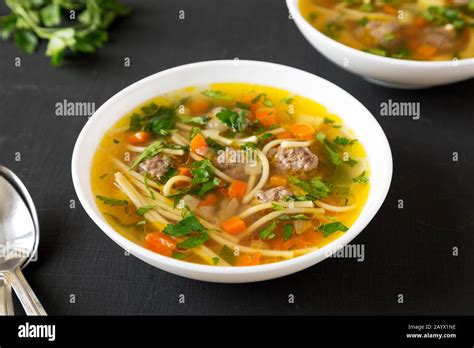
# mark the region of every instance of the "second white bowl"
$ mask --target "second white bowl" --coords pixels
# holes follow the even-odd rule
[[[452,83],[468,79],[474,77],[474,58],[464,59],[456,61],[418,61],[397,59],[379,56],[361,51],[342,44],[325,35],[310,25],[302,15],[299,8],[299,0],[286,0],[289,11],[298,28],[311,45],[327,58],[336,64],[375,83],[389,87],[410,89],[423,88]]]

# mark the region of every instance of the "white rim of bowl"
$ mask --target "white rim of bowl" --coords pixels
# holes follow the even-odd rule
[[[352,227],[360,219],[360,215],[346,233],[336,240],[315,251],[286,260],[268,264],[243,267],[221,267],[199,264],[178,260],[155,253],[127,239],[109,225],[101,214],[97,213],[94,207],[90,205],[79,181],[79,157],[81,149],[85,142],[88,131],[94,126],[95,122],[99,119],[100,111],[117,100],[124,97],[133,90],[139,89],[150,81],[183,70],[190,70],[194,68],[209,65],[219,65],[226,66],[231,64],[235,66],[235,60],[216,60],[192,63],[164,70],[144,78],[130,85],[117,93],[109,99],[92,115],[79,134],[73,151],[71,167],[73,184],[78,197],[84,209],[92,220],[101,230],[121,247],[126,244],[131,247],[126,249],[132,254],[140,254],[151,259],[155,258],[161,263],[172,268],[195,272],[208,275],[245,275],[270,272],[286,268],[294,269],[290,274],[299,271],[298,265],[305,265],[309,260],[317,258],[320,254],[324,256],[323,260],[335,252],[334,246],[337,241],[341,245],[346,245],[365,229],[381,207],[389,191],[393,170],[393,162],[391,150],[386,136],[380,125],[368,109],[353,96],[335,84],[325,79],[303,70],[279,64],[269,62],[248,60],[239,60],[239,64],[252,65],[256,67],[271,66],[276,69],[291,70],[306,75],[319,83],[328,84],[351,99],[363,109],[369,115],[368,120],[378,131],[387,157],[386,172],[387,173],[380,196],[376,198],[372,208],[365,213],[366,222],[361,224],[360,231],[356,234],[350,233]],[[323,101],[316,101],[327,108]],[[90,167],[88,173],[90,176]]]
[[[372,59],[381,63],[386,63],[395,64],[401,66],[407,66],[421,68],[444,67],[454,67],[453,64],[454,60],[434,61],[429,61],[407,60],[381,56],[365,52],[348,46],[337,41],[322,33],[311,25],[303,16],[301,13],[298,5],[300,0],[286,0],[287,6],[294,21],[296,16],[298,18],[299,24],[303,26],[308,30],[317,35],[319,39],[326,41],[329,44],[343,50],[349,54],[351,54],[364,58]],[[474,58],[465,58],[456,60],[456,67],[470,65],[474,65]],[[323,48],[318,48],[322,50],[323,52]]]

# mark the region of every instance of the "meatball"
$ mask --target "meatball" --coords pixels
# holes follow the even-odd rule
[[[394,22],[374,21],[370,21],[364,26],[359,28],[354,32],[357,37],[368,45],[371,46],[378,46],[386,49],[393,50],[401,47],[402,42],[401,35],[401,27],[398,23]]]
[[[316,169],[318,165],[318,156],[314,154],[306,147],[286,148],[279,147],[278,149],[271,149],[268,153],[269,158],[273,159],[273,163],[275,167],[281,171],[302,171],[307,172]]]
[[[437,48],[439,52],[444,53],[452,52],[458,50],[460,45],[460,41],[457,37],[455,30],[448,30],[443,27],[426,27],[420,32],[419,37],[420,42],[433,46]]]
[[[259,202],[279,201],[286,197],[291,196],[293,195],[292,191],[283,186],[279,186],[265,191],[261,190],[257,191],[256,196]]]
[[[154,177],[159,178],[169,171],[170,165],[170,160],[166,157],[162,157],[157,155],[140,163],[138,167],[140,172],[144,173],[148,173],[152,178]]]
[[[215,160],[215,165],[224,172],[231,177],[236,179],[243,180],[248,180],[248,175],[245,171],[245,158],[240,158],[243,156],[239,156],[239,151],[229,148],[224,151],[220,151],[217,156]]]

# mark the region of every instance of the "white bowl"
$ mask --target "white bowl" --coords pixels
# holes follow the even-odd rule
[[[123,248],[142,260],[160,269],[189,278],[214,282],[244,283],[266,280],[290,274],[314,265],[329,256],[335,245],[345,245],[361,232],[374,216],[384,201],[390,185],[392,173],[392,157],[388,142],[383,131],[375,119],[363,105],[345,91],[330,82],[306,72],[293,68],[266,62],[222,60],[196,63],[173,68],[150,76],[135,83],[116,94],[101,106],[85,125],[76,142],[72,159],[72,175],[74,186],[81,204],[92,219],[108,236]],[[121,118],[137,106],[161,94],[189,86],[205,86],[214,82],[240,82],[272,86],[288,90],[295,94],[310,98],[324,105],[332,112],[340,116],[355,133],[366,149],[371,169],[371,187],[367,202],[360,216],[344,235],[334,242],[318,250],[296,258],[271,264],[246,267],[219,267],[195,264],[166,257],[150,251],[128,240],[117,232],[106,222],[95,202],[90,181],[91,163],[99,143],[105,133],[109,129]]]
[[[410,89],[423,88],[452,83],[468,79],[474,77],[474,58],[448,61],[421,61],[397,59],[379,56],[361,51],[342,44],[325,35],[310,25],[302,15],[299,8],[299,0],[286,0],[289,11],[298,28],[311,45],[323,55],[336,64],[375,83],[389,87]]]

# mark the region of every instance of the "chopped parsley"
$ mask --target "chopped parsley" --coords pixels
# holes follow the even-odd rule
[[[345,225],[340,222],[336,221],[337,222],[334,222],[319,226],[318,230],[322,232],[324,237],[327,237],[332,234],[338,231],[346,232],[349,229]]]
[[[283,237],[284,241],[287,241],[292,238],[294,231],[294,226],[290,224],[286,224],[284,227],[283,232]]]
[[[233,97],[220,91],[214,90],[207,90],[202,92],[203,95],[213,99],[228,101],[233,100]]]
[[[105,204],[107,205],[114,206],[126,206],[128,205],[128,201],[126,200],[121,200],[104,196],[100,195],[96,195],[97,198]]]
[[[369,178],[366,176],[366,172],[365,170],[358,176],[353,178],[352,181],[355,183],[365,184],[369,182]]]
[[[300,179],[294,176],[289,176],[288,181],[289,183],[299,187],[305,192],[306,200],[316,200],[322,198],[326,198],[331,191],[329,187],[318,177],[314,177],[308,181]]]
[[[238,112],[233,111],[228,109],[224,109],[215,115],[219,120],[229,127],[235,132],[241,132],[245,131],[248,127],[247,113],[245,110]]]
[[[153,210],[155,207],[156,206],[148,205],[146,206],[144,206],[137,209],[136,212],[138,215],[143,216],[149,211]]]
[[[259,235],[260,239],[264,240],[267,239],[271,239],[275,237],[274,230],[277,226],[276,222],[272,222],[271,224],[264,228],[259,232]]]

